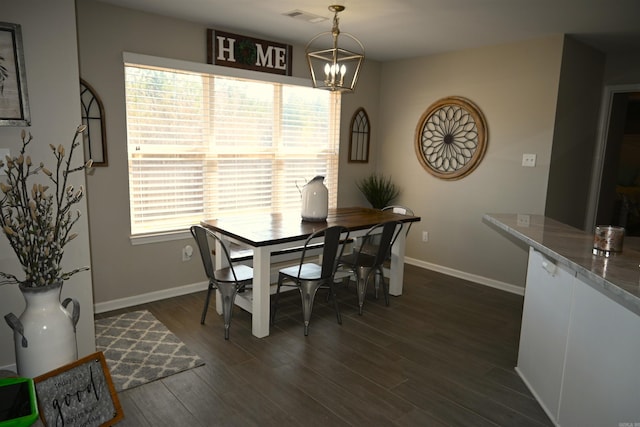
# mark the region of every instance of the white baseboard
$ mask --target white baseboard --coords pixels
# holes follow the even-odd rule
[[[519,286],[503,282],[477,275],[471,274],[466,272],[435,264],[407,257],[405,257],[405,263],[448,275],[473,282],[482,285],[498,289],[518,295],[524,295],[524,287]]]
[[[199,282],[169,289],[147,293],[100,303],[94,304],[94,311],[96,314],[160,300],[206,290],[209,282]],[[473,282],[482,285],[487,286],[520,295],[524,295],[524,288],[522,287],[457,270],[431,263],[406,257],[404,261],[408,264],[434,271]]]
[[[17,372],[17,366],[15,363],[11,365],[1,366],[0,367],[0,371],[9,371],[14,373]]]
[[[94,304],[94,313],[101,313],[151,302],[188,294],[205,290],[208,288],[208,282],[204,281],[198,283],[190,284],[173,288],[133,296]]]

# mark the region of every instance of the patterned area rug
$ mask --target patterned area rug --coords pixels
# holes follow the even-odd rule
[[[184,343],[179,339],[147,310],[127,313],[95,321],[97,350],[104,353],[116,391],[121,391],[141,385],[186,370],[203,365],[203,361],[188,349]]]

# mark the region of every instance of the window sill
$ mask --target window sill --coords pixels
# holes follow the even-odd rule
[[[131,235],[130,240],[132,245],[140,245],[147,244],[170,241],[179,240],[192,239],[191,233],[187,230],[181,230],[177,231],[173,231],[153,233],[137,235]]]

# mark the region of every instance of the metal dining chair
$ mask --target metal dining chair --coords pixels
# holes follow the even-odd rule
[[[215,234],[206,228],[201,226],[196,225],[191,227],[190,231],[197,243],[209,283],[204,306],[201,317],[201,324],[204,324],[212,291],[217,288],[222,298],[222,304],[224,324],[224,332],[225,340],[229,340],[229,332],[235,297],[239,290],[250,289],[253,278],[253,269],[243,264],[236,264],[234,265],[224,241]],[[214,267],[214,261],[213,257],[214,253],[211,248],[210,241],[219,242],[223,253],[216,256],[224,256],[228,266],[217,270]]]
[[[398,214],[414,216],[414,212],[410,209],[404,206],[400,205],[390,205],[380,209],[383,211],[390,211]],[[406,234],[407,236],[412,225],[412,223],[408,223],[407,226],[406,230]]]
[[[334,308],[336,312],[338,324],[342,324],[342,321],[335,291],[334,279],[339,259],[343,254],[345,243],[348,239],[349,232],[344,226],[334,226],[312,233],[306,240],[301,255],[299,264],[279,270],[278,281],[274,302],[271,312],[271,323],[274,324],[278,305],[278,300],[282,286],[297,287],[301,296],[304,327],[304,336],[308,335],[310,319],[316,293],[321,287],[329,290],[329,298],[333,299]],[[306,260],[308,250],[314,247],[319,237],[324,237],[323,244],[321,265]]]
[[[410,209],[404,206],[398,205],[390,205],[380,209],[383,211],[390,211],[397,214],[414,216],[414,212]],[[395,242],[399,234],[400,233],[396,233],[392,242],[389,248],[389,251],[385,260],[385,264],[391,261],[391,248]],[[375,241],[373,243],[374,248],[369,248],[365,246],[365,251],[375,253],[376,247]],[[405,234],[407,237],[412,224],[410,221],[407,225]]]
[[[383,265],[391,248],[403,226],[400,221],[387,221],[389,222],[380,223],[370,228],[362,238],[359,247],[355,248],[352,253],[348,254],[342,256],[339,263],[341,267],[346,267],[352,274],[356,276],[356,282],[359,310],[361,316],[363,312],[363,306],[369,281],[373,275],[375,282],[379,279],[382,285],[386,306],[389,306],[389,293],[388,286],[384,278],[383,269]],[[346,276],[344,280],[347,284],[351,276]],[[376,284],[376,290],[378,287],[378,282]]]

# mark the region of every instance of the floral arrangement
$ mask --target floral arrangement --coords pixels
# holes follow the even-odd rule
[[[67,279],[78,272],[88,270],[88,267],[81,267],[68,272],[62,272],[61,263],[65,246],[78,235],[70,231],[81,216],[79,211],[72,213],[72,207],[82,199],[84,194],[82,186],[76,191],[68,182],[69,174],[90,168],[92,164],[91,160],[77,167],[72,167],[72,158],[80,143],[78,139],[87,126],[81,125],[76,130],[67,157],[63,144],[56,147],[50,144],[51,149],[56,160],[56,166],[53,171],[46,168],[42,162],[36,167],[25,150],[34,137],[22,130],[22,147],[17,157],[5,157],[6,165],[0,158],[0,167],[5,167],[6,182],[0,182],[0,226],[23,267],[25,275],[23,280],[10,273],[0,272],[0,285],[11,284],[18,284],[25,287],[44,287]],[[54,190],[49,192],[49,186],[37,183],[30,186],[31,178],[42,172],[54,186]]]

